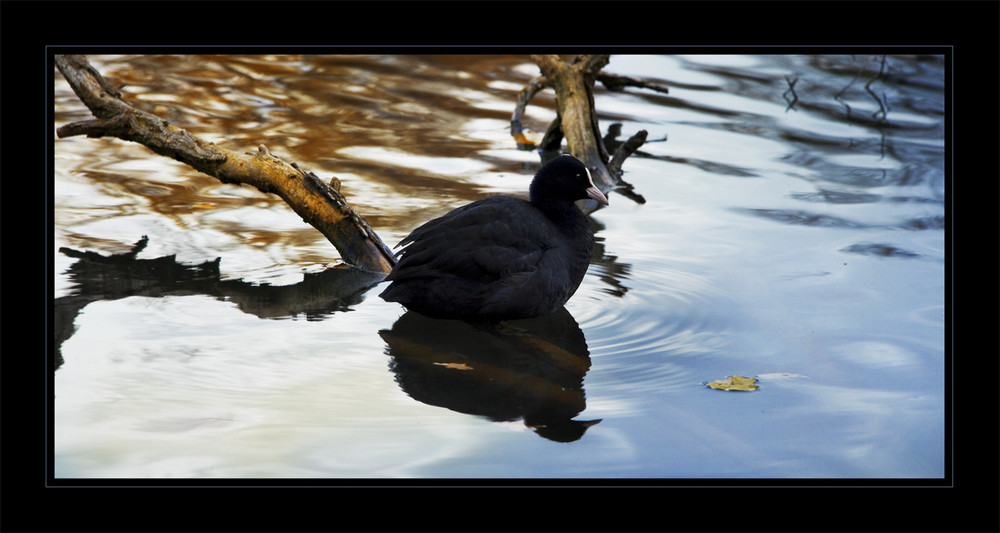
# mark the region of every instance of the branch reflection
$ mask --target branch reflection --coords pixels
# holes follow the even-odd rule
[[[344,311],[361,302],[366,291],[380,282],[385,275],[348,267],[336,267],[315,273],[305,273],[301,283],[284,286],[257,284],[241,280],[221,280],[218,259],[195,265],[178,263],[173,255],[141,260],[135,256],[147,246],[148,238],[144,236],[127,253],[108,255],[62,248],[60,252],[78,260],[64,273],[74,286],[68,294],[55,299],[52,318],[52,325],[56,370],[62,364],[61,345],[74,334],[74,322],[85,306],[96,301],[109,301],[133,296],[156,297],[203,294],[235,303],[241,311],[264,319],[303,316],[308,320],[320,320],[334,313]]]

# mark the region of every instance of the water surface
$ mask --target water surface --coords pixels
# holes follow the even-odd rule
[[[613,93],[598,85],[595,97],[602,128],[625,138],[644,128],[651,139],[623,167],[644,204],[612,192],[611,205],[592,214],[598,244],[590,272],[563,314],[488,331],[442,321],[425,323],[376,297],[381,287],[346,293],[335,249],[274,196],[219,182],[131,143],[110,139],[64,138],[55,141],[55,301],[63,329],[54,383],[56,478],[941,478],[945,472],[945,203],[945,66],[943,57],[859,55],[612,56],[607,72],[646,78],[669,87],[668,95],[642,88]],[[517,149],[508,131],[517,93],[538,71],[527,56],[204,56],[90,56],[95,68],[120,82],[136,104],[231,150],[253,151],[260,144],[326,179],[336,175],[348,200],[391,246],[422,222],[489,193],[523,194],[539,162],[538,153]],[[146,236],[126,269],[89,271],[59,247],[110,255],[126,253]],[[90,117],[57,72],[55,84],[55,125]],[[539,140],[555,114],[552,94],[542,93],[527,109],[528,136]],[[736,374],[760,379],[756,392],[710,391],[703,383]]]

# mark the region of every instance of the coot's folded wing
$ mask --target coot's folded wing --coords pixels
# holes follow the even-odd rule
[[[533,270],[544,252],[550,245],[547,241],[550,232],[548,220],[526,201],[509,197],[491,197],[464,206],[419,227],[399,244],[404,247],[399,253],[400,257],[396,266],[386,279],[390,281],[418,278],[433,278],[452,277],[490,283],[514,274]]]

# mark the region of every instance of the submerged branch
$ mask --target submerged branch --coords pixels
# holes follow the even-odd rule
[[[352,209],[336,186],[324,183],[313,173],[304,171],[270,154],[262,144],[255,153],[238,153],[201,140],[185,130],[169,124],[163,119],[135,108],[123,100],[121,93],[95,70],[82,55],[57,55],[55,59],[56,65],[80,99],[97,119],[68,124],[58,128],[57,135],[61,138],[78,135],[93,137],[113,137],[142,144],[156,153],[182,162],[225,183],[252,185],[263,192],[276,194],[308,223],[320,231],[337,249],[343,261],[355,267],[374,272],[388,272],[394,264],[393,254],[361,216]]]

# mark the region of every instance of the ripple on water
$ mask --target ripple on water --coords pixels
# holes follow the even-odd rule
[[[684,363],[687,358],[707,355],[721,351],[727,342],[727,321],[720,311],[728,307],[719,303],[725,298],[722,289],[707,277],[687,271],[660,266],[649,268],[638,268],[630,281],[632,289],[613,305],[587,306],[576,312],[576,317],[586,335],[590,352],[604,379],[633,391],[683,388],[698,380],[691,365]]]

